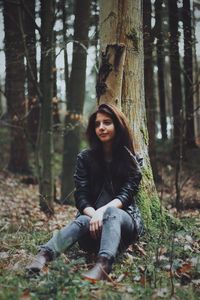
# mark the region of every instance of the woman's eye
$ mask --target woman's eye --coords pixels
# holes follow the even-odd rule
[[[95,128],[98,128],[100,124],[99,122],[95,122]]]
[[[111,125],[112,123],[112,121],[110,120],[108,120],[103,122],[105,123],[103,124],[107,125]]]

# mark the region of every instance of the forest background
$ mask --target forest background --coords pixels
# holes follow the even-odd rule
[[[138,1],[58,0],[41,1],[5,0],[0,2],[0,152],[0,238],[0,299],[197,299],[200,295],[200,266],[199,255],[200,249],[199,218],[200,196],[200,96],[199,92],[200,36],[200,1],[179,0],[151,0]],[[126,253],[119,257],[109,283],[91,284],[80,279],[80,271],[89,266],[93,259],[87,256],[75,246],[42,272],[39,278],[28,278],[24,268],[37,250],[37,246],[45,242],[52,233],[68,223],[75,215],[73,192],[73,174],[77,153],[88,145],[84,135],[89,114],[102,102],[114,103],[123,110],[129,119],[133,132],[137,153],[144,158],[142,185],[137,200],[145,221],[146,233],[140,242],[131,246]]]

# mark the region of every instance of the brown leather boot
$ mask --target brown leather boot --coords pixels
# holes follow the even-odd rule
[[[96,263],[93,268],[86,272],[81,275],[87,280],[89,280],[93,282],[100,280],[108,280],[110,279],[108,275],[111,272],[112,266],[111,260],[105,257],[101,256],[99,256]]]
[[[39,274],[42,269],[48,262],[52,260],[50,253],[46,250],[43,249],[38,252],[38,253],[34,258],[31,264],[27,266],[26,267],[26,271],[27,271],[29,275],[35,274],[35,275]]]

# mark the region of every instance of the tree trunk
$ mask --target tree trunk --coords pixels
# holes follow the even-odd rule
[[[66,103],[66,107],[68,107],[68,101],[69,83],[69,77],[68,62],[67,45],[67,18],[65,4],[66,4],[66,0],[62,0],[61,4],[62,10],[62,16],[63,34],[64,52],[64,68],[65,86],[65,93]]]
[[[82,117],[85,92],[86,66],[87,58],[88,36],[89,25],[90,5],[90,0],[77,0],[75,7],[74,36],[72,67],[69,85],[69,96],[67,109],[66,124],[66,130],[64,138],[64,149],[63,162],[62,173],[61,196],[61,202],[64,203],[72,204],[72,194],[74,186],[74,182],[73,177],[75,164],[77,155],[79,151],[81,121]]]
[[[35,150],[37,142],[37,137],[39,118],[39,98],[40,94],[39,87],[37,79],[37,73],[36,50],[36,46],[35,23],[35,0],[27,1],[21,0],[24,10],[24,26],[22,29],[24,36],[25,36],[24,43],[25,52],[27,64],[27,76],[28,98],[28,116],[27,121],[28,139]]]
[[[200,108],[200,90],[199,69],[199,65],[197,57],[196,44],[197,43],[193,43],[193,51],[194,55],[193,57],[194,61],[193,63],[194,67],[193,72],[194,72],[193,77],[195,80],[194,99],[195,99],[194,108],[195,113],[194,117],[195,121],[195,139],[197,144],[200,145],[200,112],[199,114]],[[193,27],[192,25],[193,31],[193,35],[195,42],[196,40],[196,27],[195,10],[196,8],[194,2],[193,4],[193,10],[192,8],[193,15],[192,19],[193,23]]]
[[[154,86],[153,79],[154,75],[153,68],[153,59],[152,55],[153,47],[153,42],[154,38],[151,26],[151,13],[152,15],[151,0],[143,0],[143,27],[144,49],[144,80],[145,98],[147,117],[147,124],[149,136],[149,152],[150,158],[154,179],[158,182],[159,177],[157,165],[156,150],[156,135],[155,131],[156,127],[155,120],[156,105],[154,95]]]
[[[17,1],[13,2],[6,0],[4,3],[4,17],[5,39],[5,48],[6,70],[6,77],[5,90],[7,101],[8,112],[10,120],[11,145],[10,146],[10,157],[8,165],[8,169],[12,172],[23,173],[29,173],[30,171],[28,161],[28,156],[24,124],[25,112],[25,95],[24,91],[25,77],[24,54],[23,41],[20,29],[20,21],[21,11],[20,2]]]
[[[193,64],[192,49],[193,43],[192,32],[191,15],[190,0],[183,0],[183,18],[184,40],[184,78],[185,86],[184,84],[185,97],[185,101],[186,129],[186,146],[191,147],[196,147],[195,139],[194,124],[194,113],[193,90]]]
[[[181,134],[183,133],[182,126],[182,105],[181,82],[181,73],[180,66],[179,55],[178,36],[179,38],[178,29],[178,15],[177,0],[168,0],[169,14],[170,37],[170,62],[171,76],[172,96],[173,118],[173,155],[176,160],[179,157],[180,151]]]
[[[53,33],[55,4],[55,0],[50,0],[48,1],[41,1],[41,30],[42,34],[41,39],[41,60],[40,79],[40,83],[42,95],[41,102],[41,111],[39,144],[40,160],[39,188],[40,192],[40,205],[42,210],[47,213],[53,213],[54,180],[53,179],[53,143],[52,120],[52,110],[53,88],[53,44]]]
[[[159,97],[160,111],[160,115],[161,133],[162,139],[164,142],[167,138],[167,126],[165,100],[165,91],[164,70],[165,59],[164,54],[164,42],[163,35],[162,20],[163,20],[162,16],[162,12],[163,8],[162,7],[163,1],[157,0],[155,2],[155,16],[156,22],[157,48],[157,57],[158,77],[158,87]]]
[[[99,73],[99,77],[97,83],[97,93],[99,103],[103,102],[114,103],[120,107],[128,118],[133,129],[133,133],[134,145],[136,152],[143,156],[144,161],[143,170],[143,179],[138,197],[138,201],[147,226],[154,224],[153,219],[160,220],[160,205],[153,178],[148,151],[148,134],[146,120],[144,90],[144,78],[143,69],[144,65],[143,56],[142,14],[142,10],[141,1],[134,0],[112,1],[100,0],[100,33],[101,55],[101,65]]]
[[[53,126],[55,130],[59,128],[60,121],[59,110],[59,102],[57,96],[57,74],[56,57],[56,42],[57,38],[56,35],[56,31],[54,30],[54,39],[53,56]]]

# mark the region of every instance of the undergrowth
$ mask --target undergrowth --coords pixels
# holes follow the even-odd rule
[[[0,251],[1,258],[0,285],[0,299],[30,300],[49,299],[55,300],[70,299],[137,299],[181,299],[188,300],[199,299],[200,295],[200,281],[199,274],[200,270],[199,247],[200,233],[198,229],[198,217],[192,216],[181,219],[184,223],[184,228],[180,231],[171,231],[165,234],[159,233],[150,234],[146,233],[139,243],[117,257],[111,276],[111,282],[99,282],[94,284],[82,279],[81,273],[90,266],[87,255],[75,246],[52,263],[44,270],[40,276],[33,278],[28,277],[25,271],[25,266],[30,260],[32,255],[37,252],[36,246],[45,242],[49,237],[46,231],[31,232],[18,229],[14,232],[2,231],[0,236],[1,238]]]

